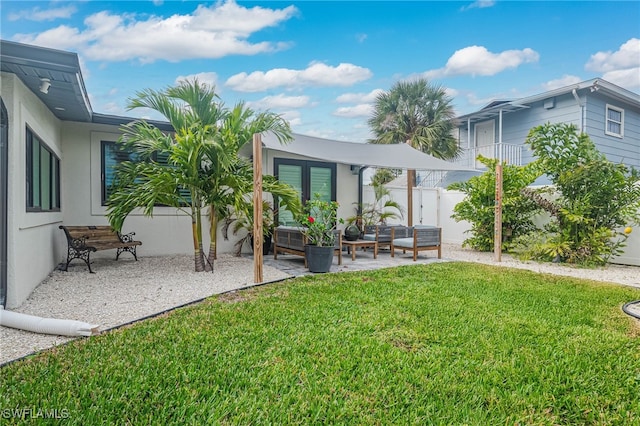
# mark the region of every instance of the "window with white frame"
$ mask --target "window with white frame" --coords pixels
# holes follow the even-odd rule
[[[605,130],[605,134],[618,137],[623,137],[624,123],[624,110],[620,108],[615,107],[611,105],[606,105],[606,115]]]

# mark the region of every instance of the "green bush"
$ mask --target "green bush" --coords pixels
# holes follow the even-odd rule
[[[470,237],[464,240],[463,245],[481,251],[492,251],[494,246],[495,212],[495,171],[498,160],[478,156],[478,160],[489,169],[481,175],[473,177],[466,182],[460,182],[449,185],[447,189],[461,191],[466,194],[465,199],[456,205],[452,217],[458,222],[463,220],[471,222]],[[536,229],[532,219],[539,210],[537,204],[522,194],[521,190],[532,183],[540,175],[538,163],[534,162],[526,166],[503,165],[503,205],[502,228],[503,241],[501,246],[502,250],[510,250],[514,240],[521,236],[528,235]]]
[[[640,217],[640,176],[637,171],[622,164],[616,164],[608,161],[586,134],[579,134],[575,126],[561,123],[547,124],[532,128],[526,140],[544,171],[554,185],[544,192],[525,189],[523,193],[551,215],[551,221],[545,228],[545,233],[532,240],[520,241],[520,250],[527,256],[535,259],[550,260],[589,265],[605,264],[612,255],[619,254],[628,236],[619,229],[639,223]]]

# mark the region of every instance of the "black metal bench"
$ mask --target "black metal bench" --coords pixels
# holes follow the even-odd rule
[[[114,230],[109,226],[68,226],[60,225],[59,228],[63,230],[67,239],[68,246],[67,259],[64,270],[67,270],[70,262],[74,259],[82,259],[87,265],[90,273],[92,273],[90,262],[90,253],[102,250],[117,249],[116,259],[117,261],[121,253],[128,252],[132,254],[137,262],[136,246],[141,245],[142,242],[133,240],[134,232],[126,234],[122,234]]]

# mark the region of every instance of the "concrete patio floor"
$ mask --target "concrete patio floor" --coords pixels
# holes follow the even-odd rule
[[[419,252],[417,260],[414,263],[411,252],[404,254],[400,251],[396,251],[395,257],[391,257],[389,249],[380,249],[378,253],[377,259],[374,259],[372,249],[368,249],[364,250],[358,249],[356,253],[356,258],[352,261],[352,256],[345,250],[342,256],[342,264],[338,266],[338,257],[334,256],[330,272],[365,271],[404,265],[421,264],[454,260],[445,258],[443,253],[442,259],[437,259],[437,251],[425,251]],[[275,260],[273,254],[264,255],[263,261],[264,265],[271,266],[284,272],[294,277],[308,275],[314,275],[304,265],[304,259],[300,256],[285,254],[278,254],[278,258]],[[253,259],[253,255],[246,255],[248,258]]]

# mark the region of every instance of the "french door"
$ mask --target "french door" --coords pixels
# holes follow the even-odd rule
[[[300,199],[303,203],[308,200],[317,198],[324,201],[336,201],[336,165],[333,163],[329,163],[281,158],[276,158],[274,161],[275,175],[278,180],[284,183],[291,185],[300,195]],[[278,205],[278,224],[290,226],[298,224],[292,213],[284,208]]]

